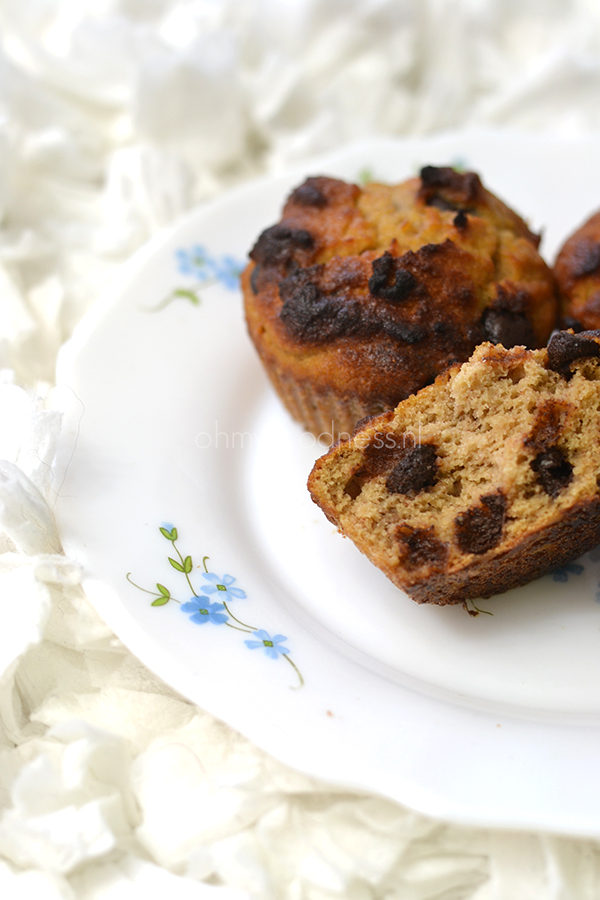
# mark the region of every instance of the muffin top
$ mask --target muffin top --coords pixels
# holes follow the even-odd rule
[[[566,324],[589,329],[600,329],[600,211],[588,219],[564,244],[557,257],[554,270],[562,304],[562,313]]]
[[[477,173],[428,166],[416,177],[397,185],[370,183],[362,187],[324,176],[309,178],[288,197],[280,222],[264,231],[253,248],[243,282],[250,329],[259,320],[263,350],[295,361],[300,376],[356,394],[366,402],[377,399],[390,406],[432,381],[449,364],[465,360],[482,340],[535,347],[544,345],[557,319],[557,305],[552,274],[537,252],[539,240],[516,213],[483,187]]]

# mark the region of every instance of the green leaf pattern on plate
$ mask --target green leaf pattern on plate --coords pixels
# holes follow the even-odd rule
[[[171,601],[175,602],[194,624],[203,625],[210,623],[214,625],[223,625],[249,636],[244,643],[249,650],[262,650],[271,660],[284,659],[294,670],[298,679],[297,687],[303,686],[304,680],[286,645],[287,639],[284,635],[276,634],[272,635],[264,629],[255,627],[242,620],[231,611],[230,605],[233,601],[247,598],[245,591],[235,585],[237,579],[229,574],[218,575],[207,568],[208,555],[202,558],[202,576],[203,583],[197,592],[191,579],[194,567],[192,556],[182,554],[177,545],[178,535],[177,528],[170,524],[163,524],[159,529],[161,534],[171,545],[174,556],[167,556],[168,562],[173,569],[185,578],[186,588],[192,595],[190,599],[183,602],[173,595],[170,589],[157,581],[155,590],[144,588],[132,579],[131,573],[127,573],[126,577],[130,584],[154,598],[150,605],[154,607],[164,607]]]
[[[234,291],[239,287],[239,278],[244,268],[245,263],[228,254],[220,255],[211,254],[204,245],[195,244],[187,248],[179,248],[175,250],[175,260],[178,274],[189,280],[189,284],[179,284],[162,300],[156,305],[145,309],[149,312],[157,312],[164,309],[177,299],[184,299],[196,306],[200,305],[201,299],[200,290],[219,284],[227,290]]]

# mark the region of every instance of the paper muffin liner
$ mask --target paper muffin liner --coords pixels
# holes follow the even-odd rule
[[[331,444],[342,438],[351,436],[358,421],[366,416],[379,414],[388,408],[379,402],[367,404],[356,397],[341,395],[331,389],[317,390],[306,380],[300,382],[285,369],[272,365],[266,365],[268,375],[274,388],[291,416],[323,443]]]

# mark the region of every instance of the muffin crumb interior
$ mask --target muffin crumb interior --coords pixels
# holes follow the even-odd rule
[[[477,348],[470,361],[439,376],[435,383],[399,405],[396,411],[367,423],[348,441],[338,444],[315,467],[308,484],[314,499],[335,523],[378,565],[406,588],[436,573],[450,574],[516,546],[533,532],[539,532],[556,522],[565,512],[599,495],[600,457],[597,452],[600,436],[600,359],[591,356],[573,362],[568,373],[556,371],[549,366],[547,350],[530,351],[486,343]]]

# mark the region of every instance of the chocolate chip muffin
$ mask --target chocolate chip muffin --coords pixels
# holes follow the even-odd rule
[[[316,463],[307,483],[313,499],[336,526],[399,587],[419,603],[454,604],[498,594],[530,581],[600,544],[600,457],[597,450],[600,427],[600,330],[574,334],[572,330],[553,335],[547,349],[506,348],[486,342],[478,347],[469,361],[441,373],[434,383],[399,404],[395,411],[384,413],[359,427],[351,439],[340,442]]]
[[[552,273],[538,253],[538,239],[515,212],[484,188],[476,173],[428,166],[416,177],[397,185],[367,184],[364,188],[329,177],[310,177],[288,197],[280,223],[265,229],[252,249],[242,280],[248,330],[274,386],[292,415],[317,436],[350,433],[358,419],[393,408],[398,402],[433,381],[436,375],[453,363],[466,360],[481,341],[531,347],[543,347],[556,323],[558,309]]]
[[[562,306],[562,313],[565,324],[570,324],[579,329],[600,329],[600,211],[592,216],[573,234],[565,242],[556,259],[554,270]]]

